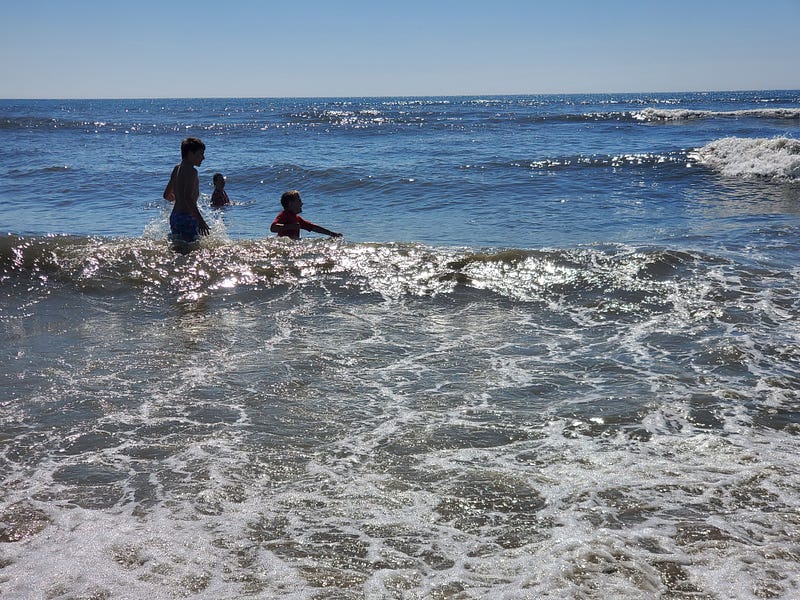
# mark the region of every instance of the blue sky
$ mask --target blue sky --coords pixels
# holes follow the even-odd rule
[[[0,0],[3,28],[0,45],[0,98],[29,98],[243,97],[441,95],[728,90],[800,88],[800,0],[674,0],[670,2],[641,0],[562,0],[555,2],[504,0],[371,0],[275,0],[178,1]]]

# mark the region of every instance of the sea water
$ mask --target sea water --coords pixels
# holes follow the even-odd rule
[[[420,98],[0,101],[0,598],[146,598],[399,598],[795,598],[800,596],[800,143],[800,91],[726,93]],[[189,254],[174,253],[167,242],[169,205],[160,197],[186,135],[205,141],[200,206],[213,231]],[[346,235],[340,240],[308,233],[296,243],[268,234],[283,190],[301,190],[305,218]],[[233,205],[218,211],[209,207],[212,174],[223,172]]]

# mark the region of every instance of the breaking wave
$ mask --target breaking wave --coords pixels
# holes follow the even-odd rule
[[[710,143],[690,154],[690,158],[719,171],[723,176],[752,179],[764,179],[795,182],[800,181],[800,140],[782,137],[773,139],[728,137]]]

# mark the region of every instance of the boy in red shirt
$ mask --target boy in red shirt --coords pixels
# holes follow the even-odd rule
[[[280,237],[286,236],[292,239],[300,239],[300,229],[323,234],[333,237],[342,237],[341,233],[334,232],[318,225],[311,223],[298,215],[302,210],[302,202],[300,194],[297,190],[291,190],[282,194],[281,201],[284,210],[277,215],[270,228],[271,232],[275,233]]]

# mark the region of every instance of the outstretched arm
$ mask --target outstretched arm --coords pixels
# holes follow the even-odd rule
[[[343,233],[334,232],[318,225],[313,226],[312,231],[323,234],[333,237],[343,237]]]

